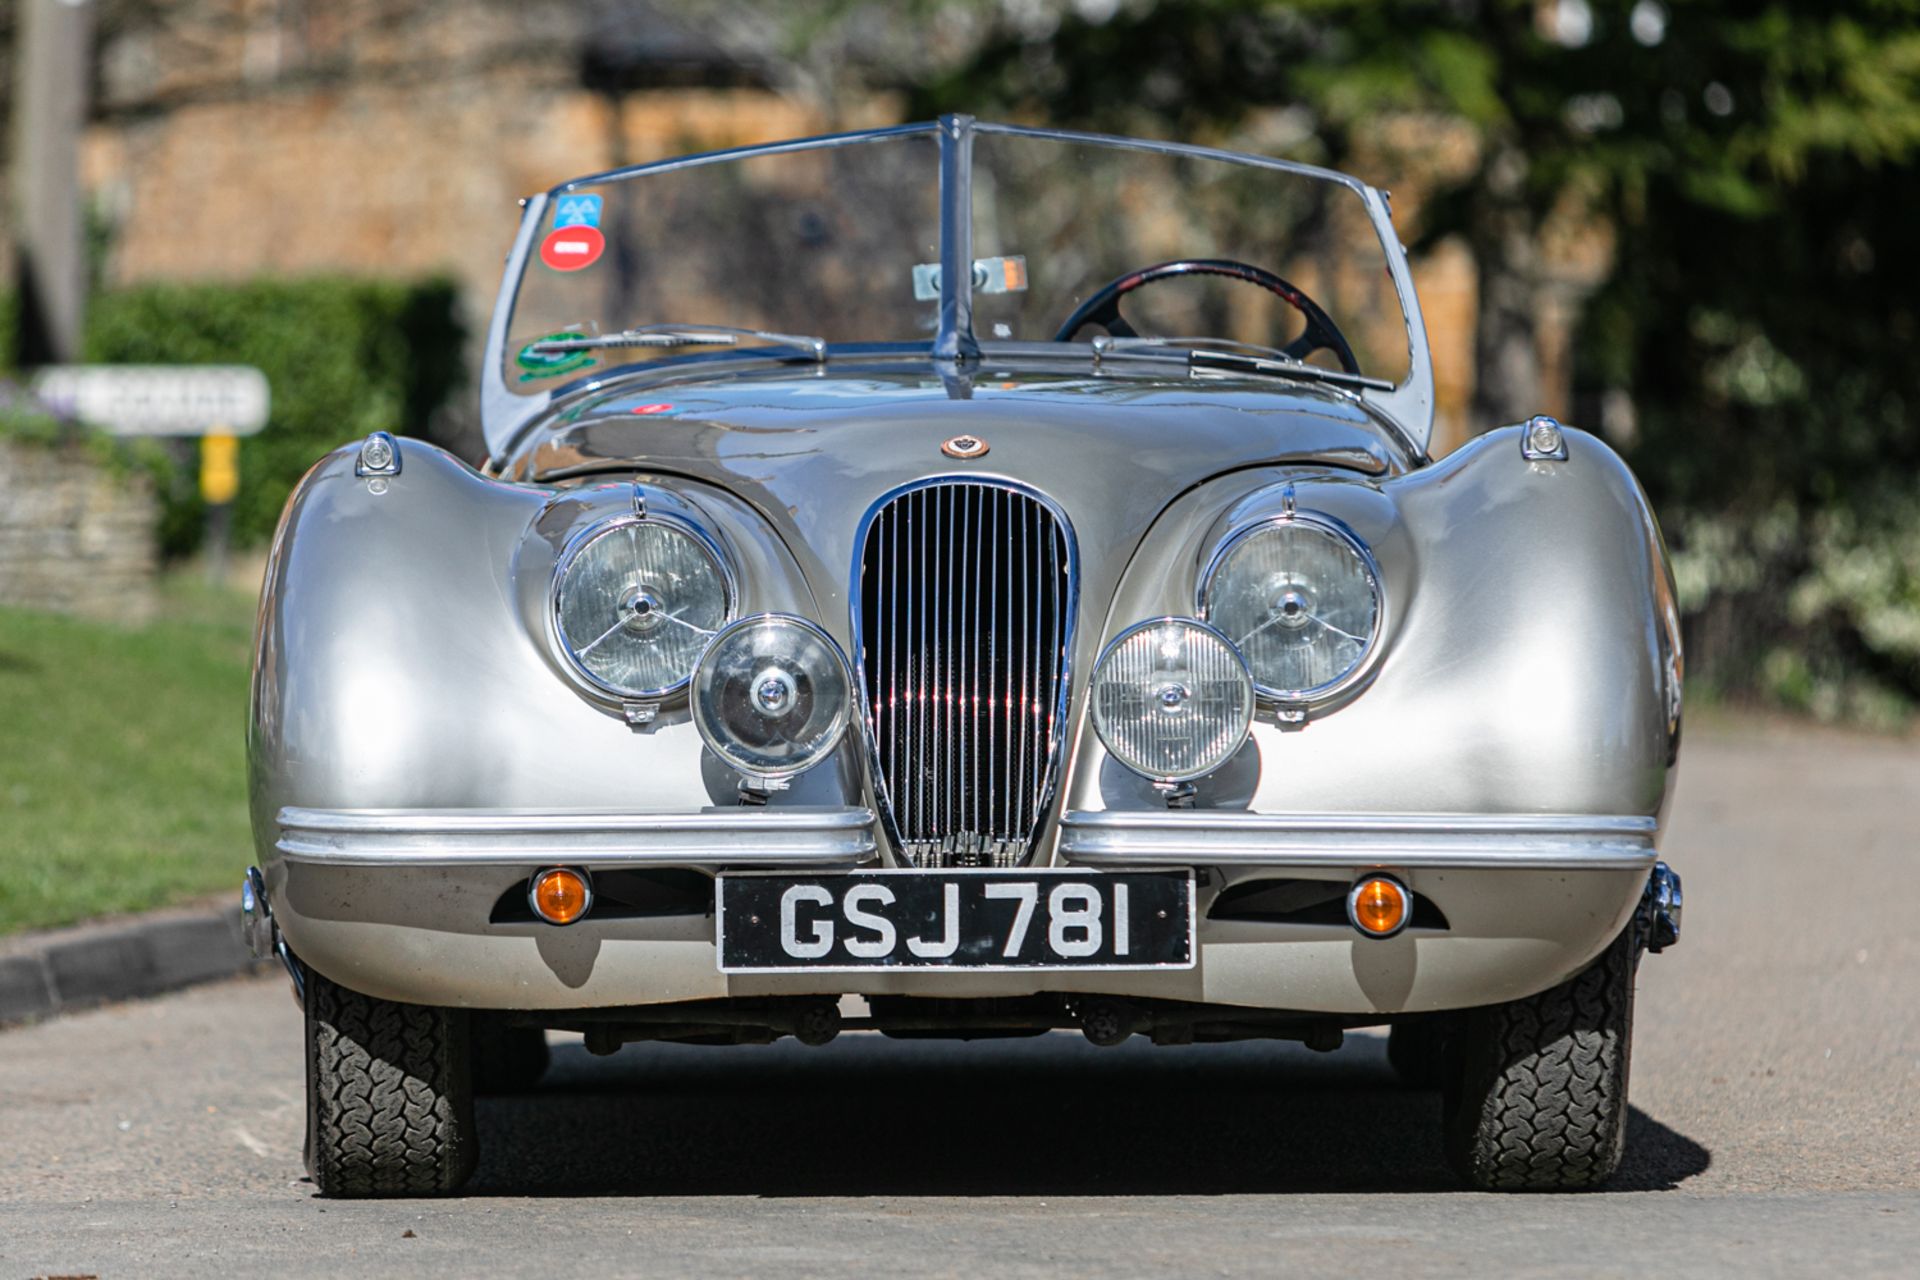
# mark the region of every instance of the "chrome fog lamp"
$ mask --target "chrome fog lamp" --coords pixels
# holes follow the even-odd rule
[[[694,673],[691,702],[694,724],[709,749],[739,773],[755,779],[785,779],[816,765],[834,750],[851,719],[851,674],[838,646],[816,624],[790,615],[764,614],[738,620],[719,633],[701,657]]]
[[[686,685],[702,650],[730,616],[732,589],[717,546],[692,526],[659,516],[625,516],[593,525],[575,537],[561,556],[552,587],[552,617],[560,651],[573,670],[596,690],[622,698],[652,698],[670,693]]]
[[[1138,624],[1116,638],[1099,660],[1093,675],[1091,708],[1095,729],[1110,755],[1131,770],[1159,783],[1183,783],[1213,772],[1229,760],[1247,738],[1254,710],[1254,690],[1248,667],[1237,650],[1215,628],[1191,619],[1163,618]]]
[[[1266,521],[1236,533],[1221,547],[1203,576],[1200,613],[1223,633],[1243,655],[1261,695],[1284,703],[1305,703],[1328,697],[1360,677],[1374,648],[1383,610],[1380,576],[1370,552],[1356,537],[1332,519],[1304,511]]]

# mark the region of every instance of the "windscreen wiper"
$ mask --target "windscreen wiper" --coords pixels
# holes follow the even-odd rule
[[[1214,337],[1114,337],[1103,334],[1092,339],[1095,364],[1107,359],[1135,356],[1154,358],[1184,354],[1190,368],[1254,373],[1382,391],[1394,390],[1394,384],[1387,380],[1310,365],[1279,349]]]
[[[827,345],[824,339],[807,335],[798,335],[725,325],[701,325],[653,324],[630,328],[614,333],[542,339],[526,348],[534,355],[550,355],[617,347],[667,348],[710,345],[737,346],[746,338],[800,349],[813,361],[822,362],[826,359]]]

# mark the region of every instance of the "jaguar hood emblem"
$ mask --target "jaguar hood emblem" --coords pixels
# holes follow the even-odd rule
[[[941,445],[942,452],[948,456],[958,459],[971,459],[981,457],[989,451],[990,446],[985,440],[973,435],[961,435],[949,439]]]

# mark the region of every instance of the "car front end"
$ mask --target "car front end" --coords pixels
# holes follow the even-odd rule
[[[822,1043],[844,1030],[977,1036],[1076,1028],[1100,1044],[1278,1037],[1330,1049],[1351,1028],[1393,1023],[1407,1053],[1493,1097],[1467,1027],[1607,973],[1609,983],[1679,935],[1680,886],[1657,852],[1679,747],[1681,665],[1671,579],[1645,496],[1604,442],[1544,418],[1489,432],[1440,461],[1427,457],[1432,377],[1409,277],[1381,194],[1333,174],[1232,157],[1333,191],[1370,236],[1404,347],[1379,378],[1367,347],[1287,279],[1217,254],[1120,276],[1078,304],[1051,343],[1023,340],[1031,320],[981,282],[1022,282],[970,210],[972,130],[1045,150],[1073,138],[947,121],[814,144],[825,155],[900,142],[940,167],[935,260],[911,273],[933,335],[925,344],[851,344],[727,326],[562,327],[515,304],[534,284],[573,287],[573,241],[591,247],[629,178],[704,172],[681,161],[567,185],[528,204],[484,367],[491,460],[478,471],[428,443],[379,433],[322,459],[291,498],[270,557],[259,628],[249,752],[259,866],[245,886],[250,938],[303,985],[316,1073],[385,1060],[354,1027],[362,1009],[406,1010],[459,1057],[562,1027],[603,1053],[635,1040]],[[1259,286],[1306,317],[1296,351],[1137,336],[1118,305],[1144,284],[1206,277]],[[312,1116],[323,1180],[346,1193],[390,1191],[410,1177],[328,1144],[341,1119],[324,1104]],[[459,1114],[466,1077],[442,1065],[449,1136],[421,1177],[444,1190],[472,1166]],[[744,345],[745,349],[606,367],[610,350]],[[1466,1135],[1461,1167],[1484,1186],[1511,1175]],[[1155,163],[1211,163],[1215,153],[1152,144]]]

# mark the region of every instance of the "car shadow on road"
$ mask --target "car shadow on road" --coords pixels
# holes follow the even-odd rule
[[[505,1195],[1016,1196],[1438,1191],[1457,1188],[1441,1157],[1439,1094],[1400,1086],[1386,1063],[1383,1038],[1353,1035],[1336,1054],[1315,1054],[1297,1045],[1262,1043],[1158,1049],[1141,1042],[1102,1051],[1069,1034],[991,1043],[901,1042],[861,1033],[813,1050],[793,1043],[732,1049],[638,1044],[609,1059],[592,1058],[577,1042],[558,1044],[549,1077],[532,1093],[480,1100],[478,1120],[484,1155],[470,1193]],[[1627,1161],[1612,1190],[1667,1190],[1707,1169],[1711,1154],[1697,1143],[1637,1110],[1631,1115]]]

